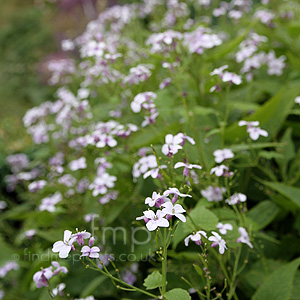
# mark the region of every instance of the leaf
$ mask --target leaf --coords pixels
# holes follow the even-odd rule
[[[280,209],[276,204],[269,200],[267,200],[261,202],[254,207],[247,213],[247,217],[253,220],[257,228],[254,229],[259,230],[260,230],[267,226],[269,224],[277,217],[281,210]]]
[[[159,271],[154,271],[153,273],[149,274],[145,280],[144,279],[144,284],[143,284],[146,288],[148,290],[154,289],[162,286],[162,276]]]
[[[264,184],[269,187],[278,192],[284,196],[288,198],[300,208],[300,188],[293,187],[286,185],[282,183],[276,182],[271,182],[263,181]]]
[[[187,291],[179,288],[175,288],[167,292],[164,296],[167,300],[191,300],[191,297]]]
[[[258,153],[259,157],[261,157],[269,160],[275,158],[279,159],[283,159],[284,157],[283,155],[277,152],[273,151],[261,151]]]
[[[251,116],[243,118],[244,120],[249,121],[260,121],[260,127],[268,131],[269,135],[266,139],[271,139],[275,137],[294,104],[294,98],[298,95],[300,90],[299,83],[291,84],[284,87],[273,97],[265,103],[254,113]],[[247,138],[248,134],[244,126],[240,127],[236,123],[226,128],[225,133],[225,137],[226,141],[231,142],[238,138],[242,140]]]
[[[252,300],[264,300],[268,299],[277,300],[289,300],[292,292],[294,276],[300,264],[300,257],[284,266],[279,268],[268,276],[260,288],[256,292],[252,298]]]
[[[102,275],[93,279],[82,291],[80,295],[80,297],[86,297],[92,294],[96,289],[98,287],[105,281],[109,278],[103,275]]]

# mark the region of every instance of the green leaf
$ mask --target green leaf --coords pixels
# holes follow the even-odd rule
[[[164,296],[167,300],[191,300],[191,297],[187,291],[179,288],[175,288],[167,292]]]
[[[247,217],[253,220],[257,228],[254,229],[259,230],[260,230],[267,226],[269,224],[277,217],[281,210],[280,209],[276,204],[269,200],[267,200],[261,202],[250,210],[247,214]]]
[[[144,279],[144,284],[143,284],[146,288],[148,290],[154,289],[162,286],[162,276],[159,271],[154,271],[153,273],[149,274],[145,280]]]
[[[101,284],[109,278],[107,277],[103,275],[102,275],[93,279],[82,291],[80,295],[80,297],[86,297],[90,295],[95,291],[98,286],[99,288]]]
[[[293,187],[286,185],[282,183],[276,182],[271,182],[263,181],[264,184],[269,187],[278,192],[289,199],[298,206],[299,209],[300,207],[300,188]]]
[[[252,300],[264,300],[268,299],[277,300],[289,300],[292,292],[293,286],[293,282],[295,274],[300,264],[300,257],[284,266],[279,268],[268,276],[260,288],[256,292],[252,298]]]
[[[290,84],[284,87],[273,97],[265,103],[254,113],[251,116],[243,118],[244,120],[249,121],[260,121],[260,127],[268,131],[269,135],[267,138],[261,138],[265,140],[269,138],[269,140],[275,137],[294,104],[294,98],[298,95],[300,90],[299,83],[295,84]],[[248,134],[244,126],[240,127],[235,123],[227,128],[225,131],[225,137],[226,141],[231,142],[238,138],[242,140],[247,138]]]

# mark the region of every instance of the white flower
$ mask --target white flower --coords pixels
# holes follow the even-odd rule
[[[229,159],[234,157],[234,153],[229,149],[225,148],[223,149],[219,149],[214,151],[213,154],[215,157],[215,161],[216,163],[220,163],[227,159]]]
[[[60,283],[57,287],[52,290],[52,292],[54,296],[59,296],[57,295],[62,296],[63,294],[63,292],[62,292],[65,287],[66,287],[65,283]]]
[[[268,132],[267,131],[262,129],[259,127],[250,127],[252,128],[248,128],[247,131],[248,132],[250,137],[252,140],[256,140],[258,139],[260,135],[266,137],[268,136]]]
[[[223,176],[224,172],[224,171],[228,171],[229,169],[228,167],[222,164],[222,165],[217,166],[211,169],[210,174],[216,173],[214,174],[219,177],[222,176]]]
[[[193,164],[189,164],[181,162],[177,162],[174,167],[176,169],[182,167],[184,167],[183,174],[183,176],[188,177],[189,175],[189,169],[194,169],[192,168],[201,169],[203,168],[199,165]]]
[[[300,104],[300,96],[299,96],[295,98],[295,103]]]
[[[147,197],[145,200],[145,204],[147,204],[151,207],[155,206],[153,205],[157,205],[159,206],[166,201],[167,201],[168,197],[167,199],[165,195],[160,195],[159,193],[153,192],[152,195],[152,197]]]
[[[144,217],[141,218],[144,218],[146,217],[149,221],[146,224],[146,226],[149,231],[153,231],[159,227],[167,227],[169,226],[169,222],[168,220],[164,218],[165,214],[163,211],[159,210],[155,214],[153,211],[149,210],[150,211],[144,211]],[[139,219],[142,217],[138,218],[137,217],[137,221]]]
[[[241,193],[237,193],[233,194],[230,198],[224,201],[230,205],[235,205],[241,202],[245,202],[247,200],[247,196]]]
[[[238,122],[238,126],[244,126],[246,125],[248,127],[254,127],[259,126],[259,121],[248,121],[242,120]]]
[[[251,244],[249,236],[245,228],[241,227],[238,228],[238,229],[240,236],[237,240],[237,242],[243,243],[247,244],[250,248],[253,248],[253,245]]]
[[[178,135],[174,136],[171,134],[167,134],[165,138],[165,143],[162,147],[162,154],[170,156],[177,153],[179,149],[182,149],[182,146],[180,145],[183,141],[183,139],[179,136]]]
[[[174,194],[179,196],[182,197],[192,197],[192,196],[187,194],[183,194],[176,188],[170,188],[164,192],[163,195],[165,196],[169,196],[170,194]]]
[[[164,207],[162,211],[164,211],[162,212],[169,215],[173,215],[179,219],[183,222],[186,222],[186,218],[185,217],[182,213],[186,212],[181,205],[177,204],[174,205],[170,202],[166,202],[162,204],[162,207]]]
[[[64,236],[63,241],[58,241],[53,244],[52,252],[59,252],[59,257],[62,258],[66,258],[71,250],[73,244],[76,239],[76,237],[71,237],[72,233],[71,231],[67,230],[64,231]]]
[[[226,251],[224,250],[227,249],[225,240],[223,240],[221,236],[217,233],[213,231],[212,232],[213,236],[210,236],[208,239],[208,240],[213,242],[211,246],[213,247],[218,246],[219,246],[219,253],[222,254]]]
[[[197,231],[197,232],[186,237],[184,241],[185,242],[185,246],[189,246],[188,245],[190,239],[196,243],[198,245],[202,244],[201,243],[201,235],[203,235],[206,239],[207,237],[207,236],[206,232],[202,231]]]
[[[87,166],[86,162],[86,158],[84,157],[82,157],[76,160],[71,161],[69,164],[69,166],[70,170],[75,171],[81,169],[85,169]]]
[[[227,233],[227,229],[228,230],[232,231],[233,230],[233,226],[232,225],[228,223],[224,224],[220,222],[219,222],[216,227],[217,227],[222,235],[225,235]]]
[[[37,180],[39,181],[35,181],[29,184],[28,186],[28,190],[31,192],[35,192],[43,188],[47,183],[47,181],[43,180]]]

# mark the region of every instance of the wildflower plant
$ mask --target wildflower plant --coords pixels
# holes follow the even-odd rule
[[[11,200],[1,203],[1,218],[13,233],[6,238],[22,260],[17,267],[0,266],[0,277],[5,279],[9,269],[26,275],[23,285],[32,299],[44,299],[47,292],[53,299],[126,299],[162,299],[166,300],[213,299],[278,299],[297,299],[298,292],[299,240],[300,179],[298,118],[299,114],[299,27],[300,7],[298,1],[221,1],[147,0],[129,4],[112,6],[101,13],[98,18],[90,22],[79,37],[62,41],[62,48],[70,58],[48,64],[52,75],[49,83],[58,87],[54,97],[25,112],[23,123],[33,142],[31,147],[7,157],[6,164],[10,171],[5,178],[7,193],[18,195],[18,203]],[[16,230],[10,222],[19,222]],[[14,282],[4,282],[6,287]]]

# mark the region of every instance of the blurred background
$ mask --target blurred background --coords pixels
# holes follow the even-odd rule
[[[22,125],[22,118],[27,109],[53,97],[54,87],[48,86],[49,74],[47,67],[47,62],[52,59],[65,57],[60,45],[63,39],[74,38],[82,32],[89,21],[93,19],[106,7],[122,2],[114,0],[5,0],[0,3],[0,105],[0,167],[5,159],[6,155],[18,151],[30,142],[29,136],[24,134],[25,130]]]

